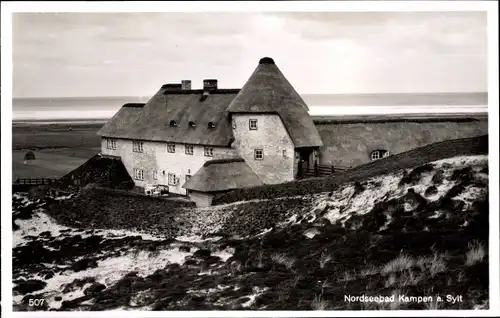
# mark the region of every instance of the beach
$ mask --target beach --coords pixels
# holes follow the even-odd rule
[[[14,182],[17,178],[35,178],[39,177],[50,178],[55,178],[60,177],[73,170],[100,151],[100,138],[96,133],[104,123],[97,121],[77,122],[66,122],[65,121],[48,123],[40,122],[13,122],[12,133],[12,177]],[[35,156],[35,160],[31,160],[24,164],[24,156],[30,150],[34,152]]]

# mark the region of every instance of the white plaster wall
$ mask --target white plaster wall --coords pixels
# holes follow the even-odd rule
[[[207,207],[212,205],[212,200],[214,196],[211,194],[194,191],[190,191],[189,193],[189,197],[191,201],[195,202],[196,206],[199,207]]]
[[[273,184],[294,180],[294,166],[295,156],[294,145],[279,116],[272,114],[232,114],[233,130],[235,141],[232,146],[236,148],[240,155],[261,179],[264,183]],[[254,149],[264,149],[264,160],[258,160],[254,159]],[[249,119],[258,119],[258,130],[249,130]],[[286,150],[286,159],[283,155],[283,150]]]
[[[185,195],[187,190],[181,187],[185,182],[186,175],[194,175],[202,166],[206,161],[214,159],[232,158],[236,155],[236,151],[228,147],[213,147],[213,157],[208,157],[204,155],[204,146],[194,145],[193,155],[185,154],[185,144],[176,144],[175,154],[167,152],[167,143],[163,142],[159,142],[143,141],[143,153],[133,152],[133,141],[125,139],[116,139],[116,150],[106,149],[106,139],[102,137],[101,144],[102,154],[120,156],[128,172],[134,181],[136,186],[143,187],[148,184],[155,185],[155,184],[168,185],[169,192]],[[180,179],[178,184],[174,186],[168,184],[168,173],[173,173]],[[134,180],[134,168],[144,169],[144,180]],[[157,180],[153,180],[153,172],[157,170]]]

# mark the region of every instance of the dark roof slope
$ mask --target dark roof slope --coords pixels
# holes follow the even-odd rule
[[[84,163],[58,180],[57,186],[68,189],[74,186],[83,187],[89,184],[118,189],[129,189],[133,187],[134,183],[127,171],[120,157],[98,154],[96,154]]]
[[[240,90],[224,89],[211,91],[206,101],[199,101],[204,91],[200,90],[181,91],[177,90],[166,92],[167,87],[163,87],[142,107],[136,107],[124,106],[102,127],[98,134],[105,137],[159,141],[169,141],[181,143],[220,146],[228,146],[233,138],[232,129],[228,115],[225,110]],[[170,121],[176,121],[177,127],[170,126]],[[215,128],[209,128],[209,122],[214,122]],[[189,125],[190,120],[196,123],[194,127]]]
[[[211,192],[224,191],[249,187],[259,186],[264,184],[255,173],[242,158],[232,158],[234,159],[216,160],[207,161],[183,186],[183,188],[196,191],[205,192]]]
[[[244,86],[236,96],[227,109],[231,113],[277,113],[280,117],[289,133],[296,147],[311,147],[322,146],[322,142],[314,124],[308,113],[308,107],[300,96],[284,76],[271,58],[263,58]]]

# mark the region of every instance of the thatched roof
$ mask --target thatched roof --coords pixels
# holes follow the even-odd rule
[[[89,184],[118,189],[129,189],[133,187],[134,183],[127,171],[120,157],[107,155],[96,154],[84,163],[58,180],[60,186],[70,187],[76,185],[79,187],[83,187]],[[77,182],[75,185],[75,179]]]
[[[236,189],[263,185],[263,183],[255,173],[242,158],[234,158],[232,159],[210,160],[205,163],[182,187],[186,189],[203,192],[211,192],[226,191]]]
[[[33,160],[37,159],[35,157],[35,155],[33,151],[29,151],[25,154],[24,159],[25,160]]]
[[[183,90],[179,87],[166,84],[142,107],[136,104],[125,105],[102,127],[98,134],[105,137],[159,141],[169,141],[181,143],[220,146],[228,146],[233,138],[232,129],[228,115],[225,111],[230,102],[234,99],[239,90],[231,89],[217,89],[210,92],[208,97],[203,101],[199,100],[203,94],[203,90]],[[209,123],[214,123],[214,127],[209,129]],[[177,125],[170,125],[173,120]],[[189,125],[191,121],[195,125]]]
[[[280,116],[294,143],[295,147],[315,147],[322,146],[322,142],[314,124],[308,113],[308,108],[305,102],[288,81],[275,64],[273,59],[267,57],[261,59],[256,69],[238,94],[230,104],[227,110],[231,113],[275,113]]]

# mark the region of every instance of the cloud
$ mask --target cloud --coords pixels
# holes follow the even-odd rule
[[[486,45],[486,39],[487,21],[485,12],[348,12],[344,13],[336,12],[330,13],[325,12],[321,13],[278,13],[272,15],[283,20],[285,29],[308,40],[324,40],[347,39],[381,47],[389,46],[394,47],[420,47],[430,50],[441,50],[447,47],[465,47],[476,48],[484,50]]]
[[[241,87],[264,55],[273,57],[286,76],[301,93],[316,93],[398,91],[453,91],[486,89],[487,42],[486,35],[486,14],[472,12],[346,13],[321,13],[16,13],[13,17],[14,96],[148,95],[153,93],[162,83],[189,79],[193,79],[193,87],[200,85],[203,78],[217,77],[222,87]]]

